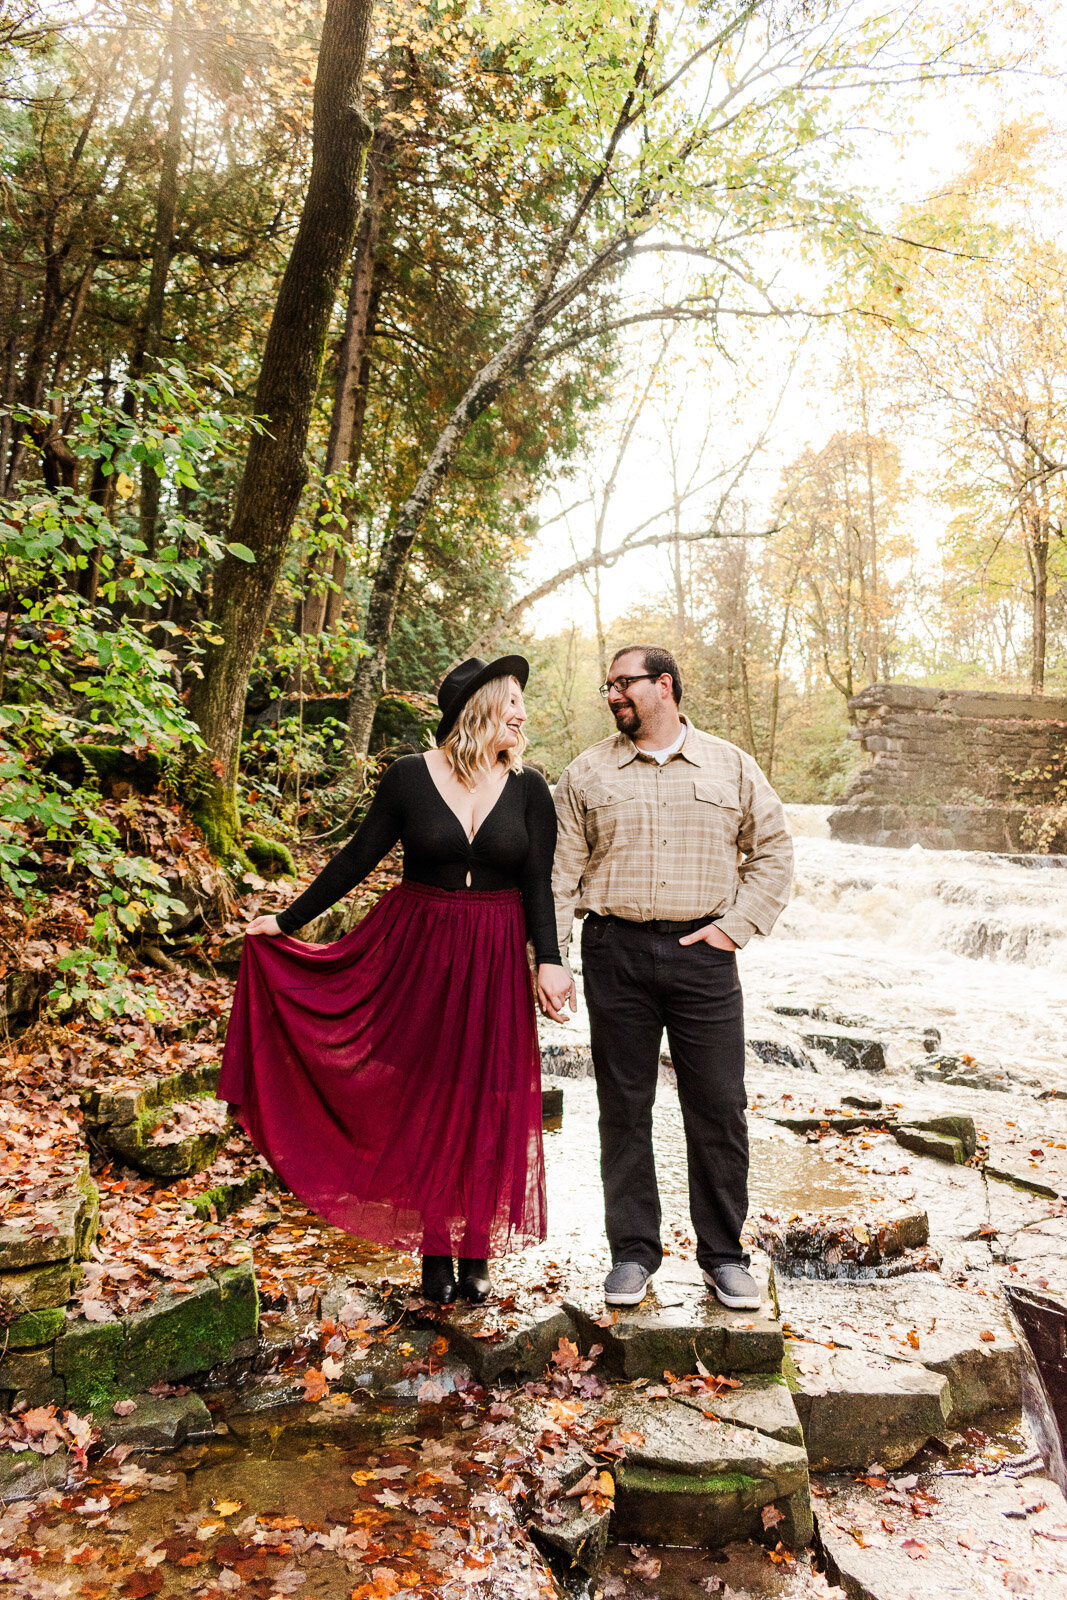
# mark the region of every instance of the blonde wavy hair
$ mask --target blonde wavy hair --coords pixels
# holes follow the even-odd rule
[[[454,774],[467,786],[473,786],[492,769],[497,758],[495,741],[507,715],[513,685],[517,686],[517,680],[510,676],[493,679],[476,690],[464,705],[441,747]],[[521,757],[527,743],[524,731],[520,729],[518,746],[502,752],[510,771],[519,773],[523,770]]]

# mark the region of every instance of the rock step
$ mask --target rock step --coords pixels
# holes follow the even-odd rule
[[[803,1545],[812,1537],[807,1457],[803,1446],[750,1427],[738,1426],[676,1400],[615,1391],[586,1406],[582,1418],[610,1417],[615,1424],[615,1437],[625,1445],[625,1453],[614,1470],[614,1536],[625,1542],[662,1545],[722,1545],[734,1539],[757,1537]],[[532,1400],[516,1406],[516,1430],[533,1446],[546,1434],[558,1433],[551,1401]],[[540,1542],[595,1547],[602,1529],[579,1522],[578,1504],[563,1526],[539,1524]],[[582,1475],[589,1463],[579,1454],[576,1462],[564,1462],[566,1476]],[[581,1564],[588,1569],[591,1551],[583,1547]],[[780,1515],[764,1518],[764,1508],[775,1507]],[[721,1396],[704,1404],[719,1408]],[[791,1426],[798,1428],[794,1411]]]
[[[731,1311],[721,1305],[696,1274],[689,1274],[684,1264],[664,1266],[654,1278],[644,1302],[632,1310],[606,1308],[601,1295],[591,1293],[564,1303],[576,1326],[583,1351],[598,1343],[604,1349],[600,1362],[605,1372],[618,1379],[661,1379],[666,1370],[680,1376],[693,1371],[698,1359],[714,1374],[774,1373],[781,1369],[784,1349],[771,1264],[765,1255],[755,1254],[751,1269],[762,1291],[759,1311]]]
[[[15,1393],[35,1384],[37,1394],[47,1391],[54,1402],[82,1410],[109,1412],[114,1402],[146,1390],[158,1380],[174,1381],[207,1370],[257,1334],[258,1299],[251,1261],[215,1269],[209,1276],[192,1284],[187,1294],[163,1287],[150,1303],[121,1320],[98,1323],[69,1317],[61,1310],[46,1310],[22,1318],[21,1345],[9,1346],[0,1364],[0,1392]]]
[[[993,1410],[1017,1409],[1021,1400],[1020,1354],[1007,1313],[998,1299],[966,1292],[928,1273],[886,1282],[857,1285],[801,1280],[785,1281],[787,1349],[786,1370],[804,1428],[813,1470],[865,1469],[874,1462],[891,1469],[906,1462],[927,1439],[966,1425]]]
[[[202,1221],[218,1220],[226,1217],[243,1206],[265,1188],[276,1189],[280,1181],[274,1172],[263,1168],[255,1168],[237,1180],[221,1182],[191,1197],[188,1202],[196,1215]]]
[[[163,1178],[178,1178],[202,1171],[210,1166],[233,1131],[224,1104],[216,1099],[212,1091],[182,1100],[171,1100],[147,1107],[130,1122],[103,1125],[98,1132],[99,1140],[123,1161],[150,1175]],[[168,1136],[165,1142],[159,1139],[160,1130],[167,1134],[169,1124],[180,1137]],[[189,1127],[191,1131],[181,1134],[183,1127]]]
[[[16,1220],[0,1228],[0,1275],[59,1261],[79,1261],[87,1259],[98,1229],[100,1208],[99,1193],[89,1174],[89,1156],[85,1153],[69,1181],[61,1184],[53,1195],[36,1203],[31,1217]]]
[[[778,1271],[789,1276],[832,1278],[847,1276],[852,1268],[855,1276],[884,1277],[896,1271],[914,1269],[917,1260],[912,1253],[929,1244],[928,1214],[916,1208],[898,1207],[888,1211],[852,1212],[847,1219],[821,1213],[794,1214],[786,1223],[765,1215],[758,1219],[758,1240],[761,1248],[770,1255]]]
[[[150,1108],[215,1092],[221,1069],[217,1063],[179,1070],[174,1074],[138,1079],[135,1083],[116,1080],[81,1091],[80,1099],[85,1123],[93,1128],[131,1123]]]

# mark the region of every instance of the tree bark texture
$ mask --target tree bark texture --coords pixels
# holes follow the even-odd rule
[[[387,179],[386,165],[393,142],[391,134],[377,131],[368,155],[365,198],[355,246],[344,332],[339,351],[330,431],[324,465],[325,479],[346,470],[351,474],[359,464],[369,376],[369,348],[373,332],[376,299],[375,259]],[[314,568],[309,574],[298,625],[301,632],[313,635],[334,624],[340,612],[340,595],[335,608],[330,605],[336,594],[318,581]],[[343,586],[348,561],[340,550],[332,560],[331,583]]]
[[[191,70],[189,50],[182,36],[184,9],[176,0],[172,8],[170,40],[171,89],[166,136],[158,190],[148,294],[138,326],[136,344],[131,354],[130,376],[139,380],[161,349],[166,287],[173,259],[179,197],[179,176],[182,148],[182,129]],[[142,467],[139,512],[139,534],[150,554],[155,552],[162,483],[153,466],[147,463]]]
[[[341,277],[351,254],[361,207],[363,168],[371,133],[360,105],[373,0],[329,0],[324,19],[314,97],[312,169],[299,228],[281,285],[264,352],[254,407],[266,430],[252,436],[235,507],[230,539],[254,551],[254,565],[227,554],[215,573],[212,618],[218,643],[207,647],[203,676],[191,690],[190,706],[213,762],[210,774],[200,772],[196,811],[212,846],[223,855],[232,851],[238,835],[236,779],[247,680],[264,630],[307,471],[305,452],[313,402],[321,373],[325,343]]]

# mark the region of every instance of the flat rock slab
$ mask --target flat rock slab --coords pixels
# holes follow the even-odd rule
[[[791,1333],[847,1346],[853,1351],[923,1367],[948,1379],[951,1425],[965,1424],[993,1409],[1017,1408],[1021,1402],[1020,1355],[1010,1320],[999,1296],[965,1291],[927,1272],[902,1279],[863,1284],[783,1281],[783,1315]],[[797,1340],[789,1345],[795,1361],[805,1362],[808,1352],[819,1348]]]
[[[98,1419],[103,1443],[107,1448],[122,1443],[137,1450],[166,1451],[177,1449],[187,1442],[212,1436],[214,1431],[212,1415],[201,1398],[193,1393],[182,1396],[154,1396],[145,1392],[120,1405],[132,1403],[136,1409],[124,1415],[103,1415]]]
[[[614,1377],[631,1380],[639,1378],[661,1379],[666,1370],[679,1376],[695,1372],[697,1358],[713,1373],[773,1372],[780,1369],[783,1351],[782,1331],[776,1316],[773,1273],[766,1256],[755,1257],[751,1269],[761,1289],[760,1311],[731,1311],[721,1305],[712,1292],[682,1269],[662,1269],[652,1280],[645,1302],[631,1310],[606,1307],[602,1298],[591,1293],[564,1304],[578,1328],[584,1350],[597,1343],[603,1347],[602,1367]]]
[[[804,1446],[803,1434],[793,1396],[783,1376],[757,1374],[738,1379],[739,1387],[731,1388],[712,1398],[695,1397],[681,1397],[678,1402],[702,1413],[711,1412],[719,1419],[735,1426],[751,1428],[783,1443]]]
[[[1012,1594],[1034,1600],[1061,1600],[1067,1589],[1067,1505],[1056,1485],[1040,1474],[1016,1481],[998,1476],[956,1477],[923,1474],[923,1486],[937,1498],[932,1516],[916,1520],[885,1503],[877,1490],[852,1483],[839,1487],[833,1498],[816,1500],[820,1542],[827,1563],[826,1576],[854,1600],[977,1600],[981,1597]]]
[[[8,1451],[0,1452],[0,1504],[34,1498],[48,1489],[64,1485],[70,1464],[70,1457],[66,1451],[61,1450],[47,1456],[31,1451],[16,1452]]]
[[[539,1549],[553,1562],[569,1573],[574,1570],[591,1576],[601,1567],[607,1554],[613,1514],[611,1509],[582,1511],[576,1502],[563,1501],[559,1521],[536,1517],[527,1524],[527,1529]]]
[[[611,1409],[620,1416],[620,1434],[626,1434],[626,1467],[638,1466],[659,1472],[713,1477],[736,1472],[765,1482],[774,1489],[770,1499],[790,1494],[806,1482],[807,1456],[802,1446],[781,1441],[751,1428],[741,1427],[702,1415],[700,1411],[673,1399],[643,1399],[638,1397]]]
[[[820,1345],[793,1346],[791,1354],[796,1376],[795,1400],[813,1470],[866,1469],[875,1463],[892,1470],[909,1461],[927,1440],[945,1431],[951,1407],[948,1379],[921,1366],[879,1358],[866,1351],[827,1349]]]
[[[708,1419],[674,1401],[633,1403],[623,1410],[623,1429],[636,1442],[628,1442],[625,1464],[617,1477],[615,1505],[618,1536],[626,1541],[663,1545],[697,1544],[720,1545],[733,1539],[763,1535],[762,1508],[774,1505],[782,1512],[776,1534],[790,1542],[806,1542],[806,1508],[808,1504],[807,1456],[802,1447],[781,1442],[755,1431]]]
[[[553,1304],[534,1305],[505,1312],[488,1303],[485,1307],[455,1310],[434,1324],[447,1340],[451,1354],[466,1365],[482,1384],[496,1383],[505,1373],[542,1377],[561,1338],[576,1339],[576,1323],[563,1307]]]
[[[69,1191],[53,1200],[39,1203],[28,1221],[0,1228],[0,1271],[7,1272],[39,1266],[43,1264],[85,1259],[96,1233],[99,1219],[99,1192],[88,1174],[87,1164],[85,1171],[73,1180]]]

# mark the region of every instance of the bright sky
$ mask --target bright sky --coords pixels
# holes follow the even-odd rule
[[[867,128],[861,134],[856,179],[887,224],[902,205],[928,195],[965,163],[965,147],[982,143],[1007,119],[1029,116],[1062,126],[1062,83],[1030,73],[943,84],[910,101],[911,125]],[[720,360],[701,372],[699,359],[681,363],[661,407],[669,413],[682,405],[682,418],[674,431],[690,469],[710,422],[714,453],[724,461],[739,458],[770,416],[786,382],[794,333],[765,323],[755,336],[742,335],[744,349],[734,368]],[[843,341],[836,325],[812,328],[779,407],[767,444],[745,479],[745,494],[759,515],[771,506],[781,468],[807,446],[821,446],[838,427],[859,425],[833,387]],[[652,416],[624,463],[607,526],[606,547],[665,505],[670,497],[670,468],[661,425]],[[666,550],[654,549],[628,555],[601,574],[603,613],[608,622],[638,601],[667,591],[670,575]],[[528,564],[530,589],[592,548],[594,512],[588,505],[544,531]],[[592,602],[579,579],[533,606],[526,617],[539,635],[573,624],[592,628]],[[616,430],[605,427],[589,470],[545,498],[541,516],[546,521],[588,492],[589,479],[604,481],[613,459]],[[933,509],[920,499],[915,506],[913,531],[925,560],[934,560],[939,529]],[[920,436],[905,442],[905,467],[921,481],[933,464]],[[659,334],[650,329],[635,350],[638,376],[653,361]],[[707,500],[696,496],[681,523],[684,528],[700,527]],[[1045,28],[1067,40],[1060,6],[1045,13]],[[694,353],[696,335],[684,330],[674,343]]]

